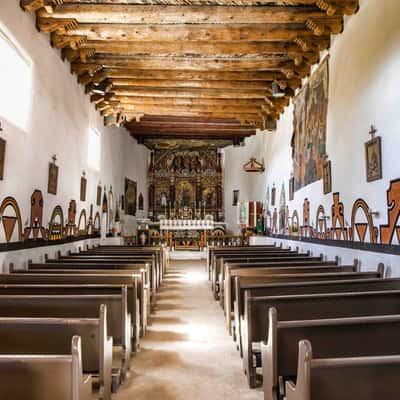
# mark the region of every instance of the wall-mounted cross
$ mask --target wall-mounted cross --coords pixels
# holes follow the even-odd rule
[[[57,159],[56,155],[54,155],[52,156],[53,164],[55,164],[56,163]]]
[[[375,138],[375,134],[377,133],[377,129],[376,129],[375,125],[371,125],[371,128],[369,133],[371,137],[371,140]]]

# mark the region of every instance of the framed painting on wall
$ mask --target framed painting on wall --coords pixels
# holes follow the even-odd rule
[[[294,199],[294,176],[292,176],[289,180],[289,201],[295,200]]]
[[[96,205],[99,206],[101,205],[101,199],[102,189],[101,185],[98,185],[97,188]]]
[[[332,189],[332,185],[331,166],[331,162],[330,160],[326,160],[324,163],[323,168],[323,190],[324,194],[326,194],[331,193]]]
[[[139,210],[143,210],[144,208],[144,198],[142,193],[140,193],[138,199],[138,208]]]
[[[233,190],[233,197],[232,206],[237,206],[238,204],[240,191],[238,190]]]
[[[49,163],[48,183],[48,193],[51,194],[55,195],[57,194],[58,180],[58,173],[59,169],[57,165],[53,162],[54,163]]]
[[[4,176],[5,154],[6,152],[6,142],[4,139],[0,138],[0,180],[3,180]]]
[[[87,179],[85,177],[81,177],[80,192],[80,200],[82,201],[86,201],[86,197]]]
[[[365,144],[366,169],[367,182],[371,182],[382,178],[382,162],[381,141],[381,137],[374,137]]]
[[[137,202],[136,204],[137,194],[137,183],[127,178],[125,178],[125,214],[135,216],[136,214],[136,210]]]
[[[276,196],[276,190],[275,185],[274,185],[271,191],[271,206],[275,206]]]

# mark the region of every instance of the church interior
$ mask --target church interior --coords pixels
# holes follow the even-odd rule
[[[399,400],[400,348],[400,167],[397,157],[400,146],[400,0],[0,0],[0,400],[224,400]]]

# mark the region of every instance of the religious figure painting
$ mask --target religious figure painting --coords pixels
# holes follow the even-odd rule
[[[80,192],[80,200],[82,201],[86,201],[86,195],[87,183],[87,179],[85,177],[81,177]]]
[[[239,195],[240,191],[238,190],[233,190],[233,197],[232,206],[236,206],[238,205]]]
[[[136,214],[136,210],[137,202],[136,204],[137,192],[137,183],[127,178],[125,178],[125,214],[135,216]]]
[[[144,208],[144,198],[142,193],[140,193],[138,199],[138,208],[139,210],[143,210]]]
[[[294,99],[293,133],[291,142],[292,150],[293,168],[295,181],[294,186],[295,191],[316,181],[323,177],[323,166],[326,154],[326,133],[327,119],[328,97],[329,71],[328,56],[311,77],[309,81]]]
[[[97,186],[96,201],[96,205],[99,206],[101,205],[101,199],[102,189],[101,185],[99,185]]]
[[[50,163],[49,165],[48,184],[48,193],[51,194],[56,195],[57,193],[58,179],[58,166],[54,163]]]
[[[366,166],[367,182],[371,182],[382,178],[382,168],[381,137],[374,137],[365,144]]]
[[[3,180],[4,176],[5,154],[6,148],[6,142],[4,139],[0,138],[0,180]]]
[[[324,194],[327,194],[331,192],[332,190],[332,186],[331,167],[331,161],[328,161],[328,160],[324,162],[323,169],[323,190]]]

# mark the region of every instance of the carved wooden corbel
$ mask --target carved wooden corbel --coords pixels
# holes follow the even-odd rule
[[[53,11],[53,7],[59,5],[63,4],[63,0],[20,0],[20,5],[23,10],[29,12],[34,12],[42,8],[44,8],[47,12],[51,14]]]
[[[101,71],[103,68],[103,66],[98,64],[90,63],[72,62],[71,65],[71,73],[75,73],[79,75],[86,73],[90,76],[93,77],[96,73]]]
[[[337,11],[337,7],[330,1],[326,0],[317,0],[316,2],[316,6],[320,8],[321,10],[325,11],[327,15],[331,17],[335,15]]]
[[[326,29],[324,24],[308,19],[305,24],[307,28],[313,32],[315,36],[321,36],[326,33]]]
[[[74,50],[78,50],[79,46],[86,42],[87,42],[87,40],[86,36],[74,35],[70,36],[62,35],[58,35],[57,33],[53,32],[51,35],[51,46],[60,49],[65,47],[69,47]]]
[[[38,16],[36,20],[36,26],[39,31],[46,33],[56,32],[56,33],[61,35],[65,34],[69,31],[74,29],[77,27],[78,23],[76,19],[68,18],[52,18],[42,17]]]

